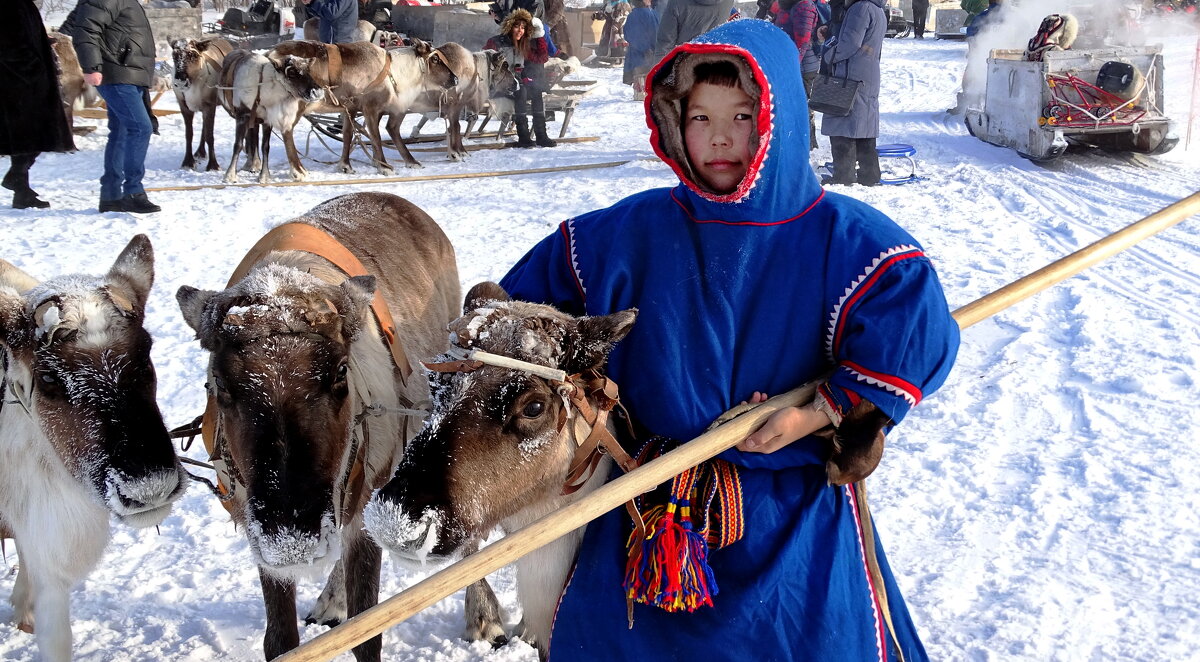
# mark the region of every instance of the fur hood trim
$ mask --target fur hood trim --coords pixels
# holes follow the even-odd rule
[[[516,9],[505,18],[501,25],[501,33],[507,36],[511,36],[514,25],[518,22],[523,22],[530,27],[530,36],[533,36],[534,17],[526,9]]]
[[[762,91],[748,62],[741,56],[727,52],[697,52],[693,53],[682,53],[671,61],[669,73],[665,76],[658,76],[652,81],[649,111],[655,125],[660,128],[659,141],[663,152],[677,167],[683,180],[698,191],[712,196],[723,197],[704,186],[696,176],[684,144],[683,131],[683,101],[690,93],[695,84],[697,66],[718,62],[729,62],[737,68],[739,85],[761,110]],[[751,137],[752,163],[761,162],[759,131],[755,131]],[[746,191],[741,185],[732,195],[744,194],[752,184],[753,174],[749,169],[744,182]]]

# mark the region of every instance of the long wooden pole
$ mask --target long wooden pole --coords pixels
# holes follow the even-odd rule
[[[746,413],[608,483],[581,500],[544,517],[436,573],[413,586],[280,657],[276,662],[308,662],[328,660],[424,609],[456,591],[509,564],[524,555],[584,525],[642,493],[648,491],[686,469],[707,460],[732,447],[762,425],[775,411],[811,402],[817,383],[810,383],[770,399]],[[1109,257],[1147,237],[1200,213],[1200,192],[1178,202],[955,311],[953,315],[961,328],[966,328]]]

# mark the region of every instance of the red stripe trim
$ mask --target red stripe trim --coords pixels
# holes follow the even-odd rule
[[[837,356],[843,331],[846,323],[850,316],[850,312],[853,307],[889,268],[903,260],[925,256],[921,250],[914,250],[892,256],[876,267],[864,283],[860,284],[854,294],[846,301],[842,305],[839,315],[838,325],[835,331],[832,346],[833,356]]]
[[[581,296],[581,300],[586,304],[586,293],[581,280],[581,276],[578,272],[575,265],[574,258],[573,236],[569,232],[567,228],[567,222],[560,223],[560,231],[563,235],[566,249],[566,254],[567,268],[573,279]]]
[[[647,97],[645,101],[646,120],[651,132],[651,145],[657,156],[670,166],[680,180],[701,198],[716,202],[736,202],[746,197],[756,182],[772,138],[771,110],[771,91],[768,79],[748,50],[731,44],[695,43],[686,43],[678,46],[652,68],[646,78]],[[683,53],[703,54],[708,52],[740,56],[748,65],[760,89],[756,122],[757,133],[759,140],[758,148],[748,165],[746,173],[736,189],[728,194],[717,194],[703,190],[686,175],[681,165],[661,150],[661,133],[652,115],[653,81],[663,67]]]
[[[886,639],[885,625],[882,618],[882,610],[878,595],[880,588],[874,585],[867,563],[867,553],[862,531],[861,514],[858,509],[853,484],[847,484],[844,489],[849,504],[853,514],[863,571],[871,596],[877,639],[877,650],[879,654],[879,662],[887,662],[886,647],[885,643]]]
[[[899,377],[869,370],[855,363],[848,361],[842,361],[841,365],[870,378],[884,382],[896,388],[909,394],[914,401],[914,406],[924,398],[921,389]]]
[[[810,205],[797,215],[783,220],[766,222],[748,221],[727,221],[719,219],[699,219],[695,217],[683,202],[677,197],[674,188],[669,192],[672,199],[689,218],[693,222],[699,224],[718,224],[736,226],[769,226],[780,225],[788,223],[798,219],[810,212],[824,197],[826,192],[822,189],[819,195]]]

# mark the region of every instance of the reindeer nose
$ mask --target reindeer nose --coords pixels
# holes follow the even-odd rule
[[[458,86],[458,77],[452,73],[447,80],[446,88],[452,88]]]

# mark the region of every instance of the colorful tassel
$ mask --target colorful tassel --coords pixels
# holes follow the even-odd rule
[[[672,495],[666,507],[653,509],[646,515],[647,533],[644,540],[631,540],[624,585],[629,602],[652,605],[670,612],[693,611],[701,606],[713,606],[712,597],[719,593],[713,572],[708,563],[709,548],[704,536],[695,530],[691,519],[690,498],[698,473],[693,469],[677,476],[672,486]]]

